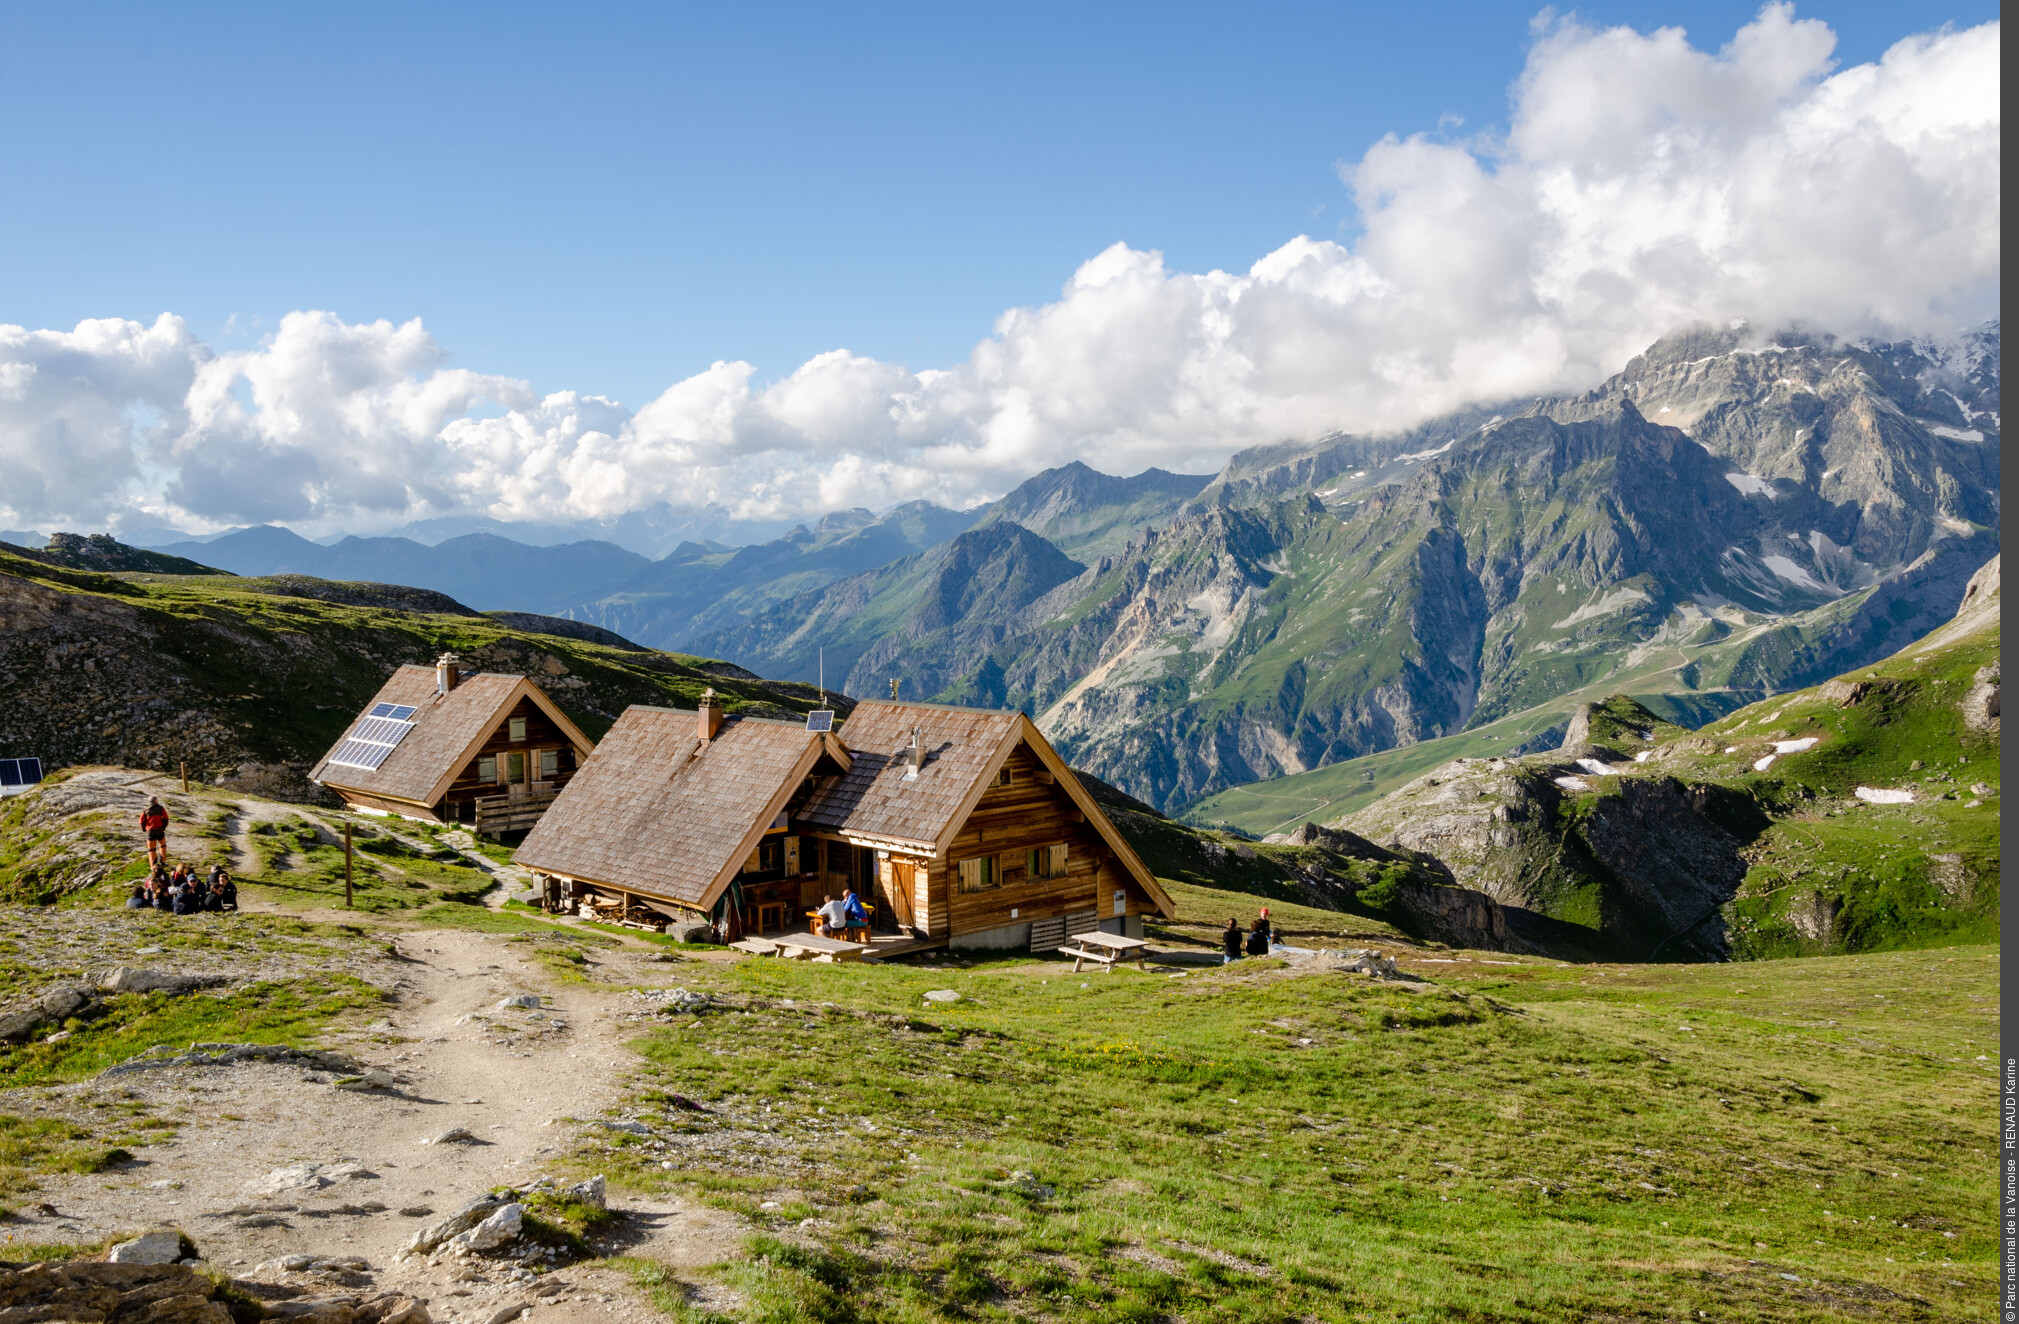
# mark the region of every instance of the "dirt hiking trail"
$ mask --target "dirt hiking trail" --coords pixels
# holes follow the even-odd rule
[[[454,929],[395,932],[387,926],[393,999],[373,1038],[344,1045],[342,1051],[397,1078],[397,1089],[367,1092],[337,1089],[329,1073],[269,1064],[159,1069],[59,1087],[65,1093],[129,1095],[179,1125],[173,1141],[134,1150],[140,1162],[106,1174],[47,1177],[42,1196],[57,1212],[15,1229],[16,1240],[75,1241],[173,1224],[191,1235],[210,1264],[233,1275],[314,1288],[373,1286],[427,1298],[435,1320],[486,1322],[503,1309],[531,1301],[526,1319],[645,1320],[665,1318],[619,1272],[590,1265],[562,1268],[531,1283],[510,1262],[400,1260],[398,1253],[415,1232],[493,1187],[531,1185],[546,1162],[568,1150],[582,1126],[620,1103],[624,1081],[639,1059],[624,1045],[638,1030],[619,1018],[642,1004],[600,983],[670,985],[673,970],[633,945],[594,953],[587,981],[557,981],[507,937]],[[640,1200],[612,1191],[610,1205],[626,1216],[600,1245],[680,1269],[716,1262],[736,1253],[744,1230],[732,1216],[698,1206]],[[290,1255],[358,1257],[369,1267],[322,1280],[270,1266]],[[372,923],[357,912],[289,912],[307,918]],[[471,1142],[426,1144],[454,1127],[468,1130]],[[299,1164],[332,1168],[347,1161],[364,1169],[338,1168],[335,1178],[299,1171]],[[500,1006],[524,993],[541,996],[539,1008]]]

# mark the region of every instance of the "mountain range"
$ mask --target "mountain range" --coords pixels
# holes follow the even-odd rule
[[[747,547],[686,540],[656,560],[597,539],[537,547],[479,531],[427,545],[409,538],[346,538],[327,548],[272,527],[159,549],[245,575],[288,573],[422,585],[483,609],[507,608],[590,623],[646,645],[726,658],[767,676],[829,683],[848,695],[885,694],[1027,708],[1077,765],[1170,812],[1218,792],[1470,731],[1550,738],[1577,704],[1601,692],[1629,693],[1664,717],[1695,726],[1760,697],[1888,655],[1944,619],[1970,573],[1998,550],[1998,325],[1992,323],[1951,344],[1850,344],[1817,334],[1698,327],[1665,337],[1592,392],[1467,409],[1388,437],[1339,436],[1241,451],[1216,475],[1105,476],[1079,462],[1039,474],[996,503],[960,513],[917,501],[881,514],[848,510]]]
[[[768,674],[807,680],[819,649],[848,694],[881,693],[893,680],[912,695],[1028,708],[1075,764],[1168,811],[1217,791],[1467,730],[1548,704],[1568,710],[1589,687],[1631,691],[1664,715],[1694,725],[1785,687],[1808,684],[1890,653],[1946,619],[1970,574],[1998,549],[1998,328],[1990,325],[1950,352],[1916,345],[1851,346],[1818,336],[1695,330],[1664,339],[1594,392],[1454,415],[1392,439],[1330,438],[1316,445],[1245,452],[1167,519],[1148,524],[1119,549],[1075,561],[1064,548],[986,524],[892,564],[808,591],[687,644]]]

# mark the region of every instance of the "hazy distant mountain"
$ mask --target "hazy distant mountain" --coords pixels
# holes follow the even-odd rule
[[[1128,478],[1109,476],[1076,461],[1034,476],[985,510],[983,522],[1010,521],[1029,529],[1072,556],[1087,558],[1118,550],[1143,529],[1166,520],[1215,480],[1212,475],[1181,475],[1153,468]]]
[[[923,501],[899,506],[880,517],[861,509],[834,513],[771,542],[726,550],[686,543],[609,591],[584,594],[560,611],[658,647],[684,647],[687,642],[725,628],[777,601],[891,562],[951,538],[974,524],[975,512],[954,512]]]
[[[241,575],[304,574],[326,579],[401,584],[439,591],[480,610],[505,609],[561,614],[585,594],[609,590],[653,563],[608,543],[582,542],[553,547],[533,547],[489,534],[468,534],[431,547],[403,538],[347,538],[324,548],[281,527],[262,526],[229,534],[210,542],[177,544],[158,550],[194,558]]]
[[[958,683],[1019,625],[1018,612],[1086,570],[1051,543],[1014,522],[1002,519],[977,527],[944,544],[780,602],[766,610],[696,638],[696,647],[777,677],[814,678],[823,656],[828,685],[852,696],[886,694],[891,679],[902,681],[904,698],[932,698]]]

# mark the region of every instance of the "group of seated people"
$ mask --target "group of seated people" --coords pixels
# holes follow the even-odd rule
[[[181,915],[209,912],[237,911],[238,901],[235,883],[223,865],[213,865],[207,877],[199,875],[195,869],[180,865],[171,870],[162,862],[156,864],[148,877],[136,883],[133,892],[126,902],[127,909],[155,909]]]
[[[852,941],[869,941],[870,926],[868,915],[852,889],[845,889],[842,898],[838,900],[831,894],[826,894],[816,914],[814,931],[816,935]]]
[[[1223,948],[1223,963],[1241,959],[1243,955],[1264,956],[1269,954],[1275,936],[1266,906],[1260,910],[1258,917],[1244,939],[1238,919],[1231,916],[1222,934]]]

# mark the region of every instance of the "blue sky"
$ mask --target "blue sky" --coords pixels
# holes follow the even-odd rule
[[[748,359],[765,381],[837,346],[916,370],[960,362],[1005,308],[1049,302],[1078,265],[1115,242],[1162,251],[1175,270],[1243,269],[1296,234],[1351,239],[1354,220],[1336,170],[1386,133],[1472,132],[1504,122],[1535,11],[1519,5],[1023,5],[1010,6],[4,5],[0,18],[0,181],[0,323],[64,329],[87,317],[178,315],[217,350],[253,346],[290,310],[327,309],[349,322],[420,317],[455,365],[640,404],[717,359]],[[1801,5],[1836,29],[1840,65],[1870,60],[1906,33],[1996,17],[1995,3]],[[1754,4],[1613,4],[1579,7],[1586,24],[1682,25],[1711,51],[1754,15]]]

